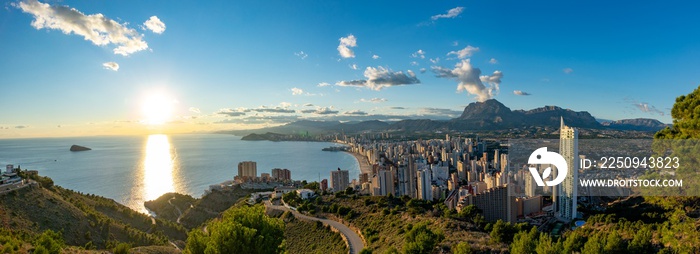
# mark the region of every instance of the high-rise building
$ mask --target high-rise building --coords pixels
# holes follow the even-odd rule
[[[250,179],[254,179],[257,175],[257,167],[256,162],[252,161],[244,161],[238,163],[238,177],[242,178],[244,180]]]
[[[525,187],[525,196],[527,197],[531,197],[535,196],[536,190],[536,186],[537,186],[532,177],[524,177]]]
[[[271,174],[272,179],[276,181],[290,181],[291,179],[291,174],[290,170],[286,169],[274,168],[276,169],[272,169]]]
[[[326,191],[328,188],[328,181],[327,179],[323,179],[320,184],[320,187],[322,191]]]
[[[432,175],[429,169],[427,167],[421,169],[417,171],[417,198],[423,200],[432,200],[433,195],[432,194],[432,189],[431,185],[432,181]]]
[[[342,191],[346,190],[349,185],[349,171],[347,170],[341,170],[339,167],[337,170],[333,170],[330,175],[331,187],[335,192]]]
[[[578,145],[578,129],[566,126],[562,117],[561,119],[559,153],[566,160],[568,167],[567,169],[559,169],[556,171],[567,170],[567,176],[561,184],[557,186],[557,200],[556,205],[558,206],[557,210],[560,218],[566,221],[570,221],[576,218],[577,214],[577,198],[578,170],[579,166]]]
[[[378,181],[377,183],[378,191],[375,191],[376,195],[386,196],[390,194],[395,197],[394,185],[394,181],[392,172],[388,170],[380,170],[377,175],[377,179]]]
[[[415,199],[416,195],[416,168],[415,163],[411,163],[409,159],[409,163],[400,162],[397,172],[398,187],[398,191],[397,196],[405,195]]]
[[[511,186],[507,184],[506,185],[493,188],[477,194],[469,194],[460,200],[458,206],[458,210],[469,205],[474,205],[481,210],[486,221],[494,222],[500,219],[501,221],[514,223],[517,219],[517,209],[515,196],[511,195]]]

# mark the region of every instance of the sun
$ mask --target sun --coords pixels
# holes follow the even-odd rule
[[[143,118],[142,122],[149,125],[161,125],[168,122],[171,118],[173,113],[173,107],[175,103],[174,99],[163,93],[152,93],[145,97],[142,102],[142,114]]]

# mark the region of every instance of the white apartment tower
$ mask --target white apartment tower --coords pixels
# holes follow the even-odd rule
[[[576,218],[577,214],[577,198],[578,170],[579,166],[578,143],[578,130],[572,127],[566,126],[562,117],[561,119],[559,153],[566,161],[568,166],[567,175],[563,183],[557,186],[557,209],[560,218],[566,221],[570,221]]]

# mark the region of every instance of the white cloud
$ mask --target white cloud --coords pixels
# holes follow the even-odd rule
[[[315,105],[311,103],[307,103],[302,106],[308,107],[312,107]]]
[[[440,58],[438,57],[434,59],[430,58],[432,59],[429,59],[431,63],[436,64],[440,61]]]
[[[493,64],[497,64],[498,63],[497,59],[493,58],[492,57],[489,61],[489,63]]]
[[[426,68],[422,68],[418,71],[420,71],[420,73],[425,73],[427,71]]]
[[[519,90],[515,90],[512,92],[516,95],[523,96],[527,96],[531,95],[530,93]]]
[[[363,99],[365,98],[359,100],[361,101],[360,102],[376,103],[380,103],[385,102],[388,100],[384,98],[379,98]]]
[[[437,77],[454,79],[458,81],[457,92],[466,91],[470,94],[475,95],[477,100],[482,102],[492,98],[498,93],[501,80],[503,76],[502,72],[496,70],[491,76],[487,75],[481,76],[481,69],[472,67],[469,59],[465,59],[455,65],[455,69],[450,69],[437,66],[432,67],[433,72],[435,73]],[[487,87],[484,83],[488,85]]]
[[[354,70],[357,70],[358,69],[358,65],[357,64],[356,64],[349,65],[350,68]]]
[[[301,95],[305,92],[302,89],[295,87],[291,89],[293,95]]]
[[[443,18],[454,18],[458,16],[463,12],[464,8],[465,7],[456,7],[451,9],[445,14],[440,14],[432,16],[431,17],[432,20],[437,20]]]
[[[201,113],[200,109],[195,107],[190,107],[189,110],[190,112],[198,114]]]
[[[166,29],[166,25],[156,16],[151,16],[148,20],[143,23],[144,27],[153,32],[158,34],[162,34]]]
[[[326,82],[322,82],[317,85],[319,87],[323,87],[330,86],[331,84]]]
[[[307,55],[304,51],[299,51],[301,52],[296,52],[293,54],[299,57],[303,60],[308,57],[308,53]]]
[[[366,80],[361,80],[341,81],[336,83],[337,86],[349,86],[366,87],[373,90],[380,90],[387,87],[420,83],[413,71],[409,70],[405,74],[401,71],[395,72],[381,66],[376,68],[372,67],[367,67],[364,73]]]
[[[352,111],[347,111],[342,114],[349,115],[358,115],[362,116],[367,115],[367,113],[363,111],[359,110],[350,110]]]
[[[459,44],[459,42],[457,41],[453,41],[452,44],[452,46],[458,46]]]
[[[118,71],[119,69],[119,64],[115,62],[106,62],[102,64],[104,68],[110,70],[114,71]]]
[[[414,66],[418,66],[420,64],[418,62],[414,61],[410,62],[410,64]]]
[[[659,116],[663,116],[666,114],[660,110],[659,110],[654,106],[647,103],[642,102],[640,103],[634,103],[635,106],[641,111],[647,113],[653,113],[661,115]]]
[[[374,58],[375,60],[380,58],[380,56],[379,56],[375,54],[375,55],[372,56],[373,60]]]
[[[331,109],[334,107],[318,107],[317,109],[301,110],[299,111],[302,113],[311,113],[319,115],[328,115],[337,114],[339,111]]]
[[[415,58],[419,58],[424,59],[425,57],[425,51],[424,51],[421,49],[419,49],[419,50],[411,54],[411,57]]]
[[[564,71],[563,72],[566,74],[571,74],[574,70],[571,68],[566,68],[562,70]]]
[[[126,24],[121,24],[111,19],[106,18],[102,13],[86,15],[76,9],[65,6],[53,6],[33,0],[26,0],[13,5],[27,13],[32,14],[35,18],[30,24],[37,29],[54,29],[62,31],[65,34],[75,34],[84,37],[84,39],[90,41],[96,45],[101,46],[112,44],[117,46],[112,52],[125,56],[148,48],[147,44],[136,30],[126,27]]]
[[[337,49],[342,58],[354,58],[355,56],[354,52],[349,48],[356,47],[357,47],[357,41],[355,36],[351,34],[350,35],[346,37],[342,37],[339,39],[340,43]]]
[[[479,49],[478,47],[474,47],[470,45],[469,45],[463,49],[456,51],[452,51],[447,54],[448,56],[453,54],[457,56],[458,58],[463,59],[472,56],[473,53],[479,51]]]

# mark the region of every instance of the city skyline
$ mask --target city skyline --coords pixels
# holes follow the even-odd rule
[[[0,29],[0,52],[3,73],[0,77],[4,99],[0,104],[0,138],[194,132],[254,128],[277,125],[299,120],[395,120],[411,118],[447,119],[457,117],[468,103],[494,98],[514,109],[529,109],[550,105],[588,112],[600,119],[654,118],[670,124],[670,110],[676,97],[696,87],[700,78],[693,70],[700,64],[698,35],[687,33],[699,19],[690,9],[653,3],[636,3],[632,6],[615,3],[590,3],[444,2],[427,5],[404,3],[272,3],[203,3],[193,4],[149,2],[42,2],[29,0],[5,2]],[[401,9],[387,14],[385,10]]]

